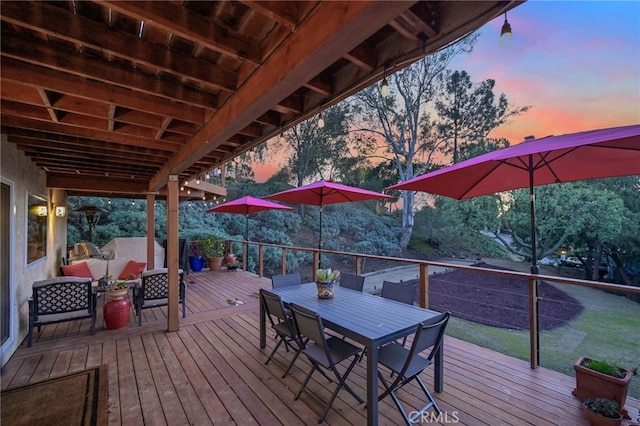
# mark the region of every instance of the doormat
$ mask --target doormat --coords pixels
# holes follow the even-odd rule
[[[18,387],[6,389],[1,392],[0,399],[2,404],[1,415],[1,424],[14,426],[23,425],[81,425],[86,426],[93,425],[98,426],[107,424],[108,380],[106,364],[102,366]]]

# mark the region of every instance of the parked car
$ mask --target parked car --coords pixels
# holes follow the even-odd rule
[[[583,265],[581,261],[576,257],[567,257],[563,263],[563,266],[573,267],[577,267],[579,268],[583,267]]]
[[[549,256],[541,258],[539,263],[542,265],[551,266],[557,267],[560,263],[560,261],[558,258],[552,257],[547,257]]]

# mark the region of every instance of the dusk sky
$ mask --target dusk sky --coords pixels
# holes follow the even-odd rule
[[[499,38],[504,16],[495,19],[480,29],[480,37],[472,54],[459,58],[452,68],[467,71],[475,83],[490,78],[496,80],[494,94],[504,93],[511,104],[517,106],[532,106],[531,110],[516,118],[509,124],[494,130],[489,136],[506,138],[514,145],[529,135],[538,137],[640,123],[640,1],[542,1],[530,0],[507,13],[507,18],[512,27],[513,37],[509,46],[501,46]],[[255,165],[256,181],[263,181],[273,173],[274,159],[270,159],[269,166]]]

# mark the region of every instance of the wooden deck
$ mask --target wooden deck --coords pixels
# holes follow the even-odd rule
[[[42,333],[34,335],[34,345],[28,349],[24,343],[2,370],[1,389],[21,385],[103,364],[109,365],[109,423],[128,425],[214,425],[235,424],[275,425],[316,424],[321,410],[313,399],[304,394],[298,402],[293,399],[310,364],[300,357],[289,376],[281,378],[283,368],[275,362],[263,365],[274,342],[269,338],[266,350],[259,349],[259,309],[257,293],[260,287],[270,287],[270,281],[244,272],[207,272],[187,274],[187,318],[182,319],[179,332],[166,333],[166,307],[144,311],[143,326],[137,327],[132,313],[128,326],[118,330],[105,330],[99,309],[97,330],[94,336],[89,335],[89,325],[86,320],[43,327]],[[531,370],[528,363],[446,336],[445,343],[445,391],[435,395],[443,411],[439,424],[456,423],[466,425],[587,425],[578,400],[571,395],[574,378],[542,368]],[[326,420],[327,425],[360,425],[366,423],[366,408],[342,390]],[[402,419],[392,401],[388,398],[380,403],[380,424],[402,424]],[[350,383],[361,396],[366,395],[365,362],[358,365],[350,377]],[[326,401],[333,385],[318,375],[310,388]],[[633,413],[637,413],[640,402],[632,399],[626,406]],[[415,405],[414,392],[403,392],[404,401]],[[425,383],[432,385],[432,371],[425,371]],[[245,303],[234,307],[227,302],[236,298]]]

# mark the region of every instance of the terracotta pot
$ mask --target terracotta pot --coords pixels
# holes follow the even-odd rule
[[[219,257],[211,257],[207,258],[210,270],[215,271],[219,271],[222,269],[222,265],[224,258],[223,256]]]
[[[335,282],[329,282],[325,283],[321,282],[317,282],[316,284],[317,286],[317,290],[318,298],[323,299],[329,299],[334,297],[334,292]]]
[[[115,300],[111,300],[106,303],[103,308],[103,313],[105,324],[107,329],[116,329],[125,327],[128,323],[130,312],[130,302],[128,298],[122,298]]]
[[[625,370],[626,373],[624,378],[618,378],[601,373],[590,369],[582,365],[586,358],[582,357],[575,362],[574,367],[576,378],[576,387],[573,391],[573,395],[582,401],[591,398],[596,398],[601,397],[617,401],[619,409],[623,409],[625,403],[629,385],[632,375],[630,371]]]
[[[588,409],[583,402],[583,410],[588,420],[592,426],[619,426],[622,421],[622,417],[619,413],[619,417],[615,419],[611,418],[605,417]]]

